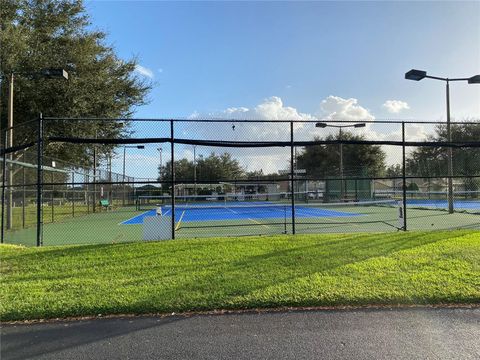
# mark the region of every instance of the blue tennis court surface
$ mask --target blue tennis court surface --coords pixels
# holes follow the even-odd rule
[[[184,208],[180,206],[176,209],[176,220],[184,222],[212,221],[225,220],[232,220],[271,219],[291,217],[291,209],[290,205],[281,206],[275,205],[271,207],[265,206],[265,203],[250,203],[251,206],[243,206],[239,207],[237,202],[237,206],[211,207],[207,207],[212,204],[206,204],[205,207],[195,205],[196,208]],[[295,216],[299,218],[336,217],[344,217],[361,216],[362,214],[325,209],[318,207],[309,207],[295,206]],[[157,210],[153,209],[136,216],[121,223],[122,225],[143,224],[143,217],[151,216],[155,216]],[[170,216],[170,208],[162,208],[164,216]]]
[[[448,209],[448,201],[441,199],[407,199],[407,205],[420,205],[423,207],[433,208]],[[454,200],[454,208],[458,210],[462,210],[477,209],[480,211],[480,200]]]

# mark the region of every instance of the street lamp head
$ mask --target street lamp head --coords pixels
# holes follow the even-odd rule
[[[137,149],[143,149],[146,147],[143,145],[139,145],[138,144]]]
[[[357,128],[361,128],[366,126],[366,124],[364,123],[358,123],[353,125],[355,126],[353,127]]]
[[[319,122],[315,124],[315,127],[322,128],[324,128],[328,126],[328,124],[320,122]]]
[[[413,69],[405,73],[405,79],[417,81],[421,80],[427,76],[427,72],[425,71]]]
[[[45,68],[40,71],[41,75],[47,78],[58,78],[68,80],[68,72],[65,70],[61,68]]]
[[[468,83],[471,84],[480,84],[480,75],[476,75],[474,76],[473,76],[468,79]]]

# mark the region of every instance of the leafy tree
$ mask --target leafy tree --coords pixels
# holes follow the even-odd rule
[[[389,166],[388,166],[385,172],[385,175],[388,177],[401,177],[403,174],[402,166],[399,164],[394,164]]]
[[[218,155],[213,152],[207,157],[200,156],[197,158],[196,171],[196,177],[197,181],[214,181],[240,179],[245,178],[246,174],[245,170],[236,159],[232,158],[231,153],[225,153]],[[193,161],[182,159],[175,161],[175,175],[177,181],[185,181],[193,183],[195,167]],[[169,181],[171,176],[171,161],[168,161],[160,170],[161,175],[160,180]]]
[[[61,117],[118,117],[127,118],[131,116],[135,107],[144,104],[151,84],[136,76],[134,72],[137,62],[135,58],[125,61],[118,58],[113,48],[105,42],[106,33],[90,29],[90,20],[85,11],[82,0],[11,0],[2,2],[0,9],[1,26],[0,39],[1,74],[2,78],[0,104],[0,125],[4,129],[7,123],[7,111],[8,75],[13,72],[19,74],[15,79],[14,87],[15,91],[14,104],[15,144],[20,144],[32,138],[35,134],[34,125],[28,122],[37,117],[41,111],[44,116]],[[73,121],[55,121],[45,123],[45,135],[77,136],[82,137],[122,137],[128,133],[129,123],[91,121],[87,122]],[[72,145],[56,143],[45,146],[45,154],[83,165],[91,165],[93,145]],[[69,74],[69,81],[43,79],[37,76],[21,75],[38,73],[43,68],[57,67],[66,69]],[[112,147],[97,146],[99,156],[112,151]]]
[[[448,148],[444,147],[419,147],[410,154],[406,160],[408,173],[415,176],[444,176],[448,174]],[[480,175],[480,149],[476,148],[453,148],[453,169],[454,175]],[[452,141],[478,141],[480,138],[480,123],[476,124],[457,124],[451,125]],[[429,137],[428,141],[446,142],[448,138],[446,125],[442,124],[435,127],[435,135]]]
[[[376,145],[357,145],[343,144],[343,168],[345,177],[362,176],[375,176],[383,174],[385,167],[385,154],[381,147]],[[317,178],[336,177],[340,176],[340,153],[338,144],[328,144],[326,145],[316,145],[303,148],[301,154],[297,156],[297,167],[306,169],[308,176]],[[364,140],[364,136],[360,135],[355,135],[349,132],[342,133],[342,140]],[[339,134],[334,135],[328,135],[325,139],[326,141],[339,140]],[[323,139],[315,137],[316,142]]]
[[[422,177],[432,176],[445,177],[448,173],[448,148],[444,147],[419,147],[410,154],[406,160],[407,164],[407,170],[410,175]],[[453,175],[480,175],[480,148],[453,148]],[[480,123],[466,123],[464,124],[455,124],[451,125],[452,141],[478,141],[480,138]],[[442,124],[435,127],[435,134],[427,139],[430,141],[447,142],[448,138],[446,125]],[[466,178],[463,180],[466,191],[477,191],[480,187],[480,179],[476,178]]]

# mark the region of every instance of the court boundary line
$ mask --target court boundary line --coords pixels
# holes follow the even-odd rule
[[[132,217],[117,224],[118,225],[140,225],[143,223],[135,224],[127,224],[124,222],[127,222],[138,217],[144,216],[146,214],[150,212],[155,209],[151,209]],[[168,209],[162,216],[164,216],[170,212],[171,210],[172,209]]]
[[[246,218],[249,220],[259,225],[266,227],[266,228],[270,229],[269,225],[263,224],[253,219],[249,218]],[[228,210],[232,212],[237,215],[241,215],[239,213],[234,211],[228,207],[224,207]]]

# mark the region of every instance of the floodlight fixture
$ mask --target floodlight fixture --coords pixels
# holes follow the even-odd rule
[[[468,79],[468,83],[471,84],[480,84],[480,75],[476,75],[474,76],[473,76]]]
[[[40,74],[46,78],[56,78],[68,80],[68,72],[65,70],[61,68],[45,68],[40,71]]]
[[[412,69],[406,73],[405,74],[405,79],[417,81],[424,79],[427,75],[427,72],[425,71],[413,69]]]

